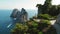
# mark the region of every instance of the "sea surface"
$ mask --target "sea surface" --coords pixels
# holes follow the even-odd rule
[[[15,25],[15,21],[11,18],[10,17],[11,14],[13,10],[0,10],[0,34],[10,34],[11,30],[14,26]],[[26,10],[28,14],[28,18],[32,18],[32,17],[37,15],[37,10]]]

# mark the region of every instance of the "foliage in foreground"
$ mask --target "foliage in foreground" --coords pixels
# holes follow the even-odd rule
[[[15,28],[11,30],[11,33],[14,34],[56,34],[56,32],[55,28],[51,26],[50,22],[47,20],[42,20],[38,23],[34,21],[29,21],[24,24],[17,23],[15,27],[13,27]]]
[[[39,13],[38,18],[43,19],[47,19],[48,20],[52,19],[56,19],[56,16],[52,16],[48,14],[40,14]]]

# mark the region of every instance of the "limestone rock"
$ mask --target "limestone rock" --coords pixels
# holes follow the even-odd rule
[[[18,9],[14,9],[11,15],[12,18],[16,18],[16,22],[21,23],[23,23],[27,21],[28,17],[28,15],[25,9],[23,7],[20,12]]]
[[[11,15],[10,16],[10,17],[15,18],[16,18],[18,10],[19,9],[14,9]]]
[[[25,9],[23,8],[22,7],[21,12],[18,12],[17,18],[17,22],[26,22],[27,20],[28,15]]]

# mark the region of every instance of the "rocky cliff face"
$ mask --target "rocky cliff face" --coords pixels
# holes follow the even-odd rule
[[[54,23],[59,24],[60,24],[60,13],[57,17],[56,22]]]
[[[23,8],[22,7],[21,12],[18,12],[17,18],[17,22],[23,22],[23,23],[27,21],[28,14],[27,13],[25,9]]]
[[[21,23],[23,23],[27,21],[28,14],[27,13],[25,9],[23,8],[22,7],[21,11],[20,11],[16,9],[14,9],[11,15],[11,17],[16,18],[16,22]]]
[[[18,9],[14,9],[10,17],[14,18],[18,17],[17,16]]]

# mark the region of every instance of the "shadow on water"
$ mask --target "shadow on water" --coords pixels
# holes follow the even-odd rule
[[[3,24],[0,29],[0,34],[10,34],[11,33],[11,29],[13,29],[14,25],[15,27],[16,22],[17,21],[11,18],[11,20],[7,21],[6,21],[3,23],[1,24]]]
[[[16,22],[16,19],[15,21],[12,17],[10,23],[7,27],[7,28],[11,29],[15,26]]]
[[[11,23],[7,26],[7,28],[9,32],[9,34],[11,33],[11,29],[13,29],[16,23],[16,19],[15,21],[12,17],[11,19],[13,20],[9,22]]]

